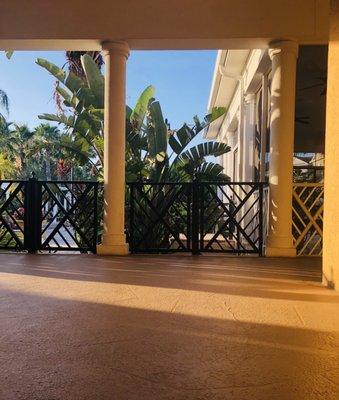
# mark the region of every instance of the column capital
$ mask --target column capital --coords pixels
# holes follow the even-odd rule
[[[102,48],[102,52],[106,55],[111,54],[118,54],[122,55],[127,58],[129,58],[128,57],[130,53],[130,49],[128,43],[123,41],[106,41],[101,43]]]
[[[256,97],[256,94],[254,93],[246,93],[244,97],[244,100],[246,104],[249,104],[255,101]]]
[[[298,55],[298,47],[299,47],[297,42],[290,40],[274,40],[269,43],[269,50],[268,52],[271,59],[271,60],[277,55],[281,53],[292,53],[297,59]]]

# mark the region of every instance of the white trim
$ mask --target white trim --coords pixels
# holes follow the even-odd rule
[[[246,49],[248,50],[220,50],[217,56],[208,105],[208,112],[210,112],[213,107],[224,107],[228,108],[233,98],[238,86],[238,80],[233,77],[236,76],[241,76],[245,67],[249,55],[252,50]],[[211,124],[208,129],[204,133],[205,138],[216,138],[220,133],[220,129],[226,116],[224,118],[220,118]],[[224,72],[224,74],[220,72],[221,66]]]

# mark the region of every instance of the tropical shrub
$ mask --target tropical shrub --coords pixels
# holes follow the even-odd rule
[[[179,130],[171,130],[164,119],[160,103],[154,99],[154,86],[149,86],[141,94],[134,108],[126,107],[126,181],[144,180],[161,181],[169,180],[182,181],[190,181],[195,177],[206,180],[218,180],[227,178],[219,164],[209,161],[206,157],[222,155],[231,149],[226,144],[208,140],[192,147],[191,142],[210,124],[225,113],[225,108],[216,108],[201,121],[195,116],[192,125],[184,124]],[[76,156],[81,166],[90,163],[95,173],[102,173],[103,163],[103,142],[104,132],[103,128],[104,112],[104,78],[93,58],[87,54],[81,57],[82,66],[86,77],[79,77],[73,71],[68,72],[44,59],[38,59],[37,64],[44,68],[54,76],[57,80],[56,90],[63,100],[63,110],[57,114],[43,114],[38,117],[49,121],[53,121],[63,126],[67,133],[61,139],[60,144]]]

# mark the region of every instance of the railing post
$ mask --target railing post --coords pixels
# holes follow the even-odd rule
[[[192,254],[194,255],[198,255],[200,254],[199,243],[199,225],[200,217],[199,219],[200,213],[200,184],[199,182],[195,177],[192,183],[192,236],[191,234],[192,240]]]
[[[263,183],[259,183],[259,228],[259,256],[263,256]]]
[[[129,239],[129,245],[131,253],[135,252],[134,251],[134,217],[135,197],[135,186],[133,183],[129,183],[131,184],[128,184],[130,191],[130,195],[129,216],[129,221],[127,227],[128,225]]]
[[[36,253],[40,246],[41,242],[41,209],[40,211],[41,203],[41,187],[35,176],[34,172],[27,182],[25,197],[25,215],[24,244],[29,253]]]
[[[92,250],[95,255],[98,242],[98,228],[99,224],[98,217],[98,182],[95,182],[94,185],[94,203],[93,201],[94,207],[94,218],[93,216],[94,222],[94,239],[93,248]],[[72,201],[71,205],[75,204],[73,202],[73,196],[71,197]],[[73,187],[73,182],[72,185]]]

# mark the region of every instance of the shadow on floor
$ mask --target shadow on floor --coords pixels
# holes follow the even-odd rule
[[[242,322],[235,319],[223,319],[209,318],[111,305],[33,295],[3,290],[1,294],[1,323],[0,327],[2,351],[0,369],[0,398],[8,400],[65,400],[142,400],[183,399],[248,400],[337,399],[338,366],[336,349],[339,339],[336,333],[264,324]]]

